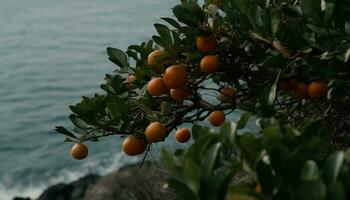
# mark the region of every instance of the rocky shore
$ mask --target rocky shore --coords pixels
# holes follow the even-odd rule
[[[163,167],[157,163],[145,163],[140,169],[138,164],[126,166],[116,171],[101,177],[101,176],[93,174],[88,175],[70,183],[60,183],[49,187],[35,200],[125,200],[161,200],[168,199],[170,200],[175,199],[175,193],[166,187],[166,179],[169,175],[168,171]],[[17,197],[12,200],[33,200],[33,199],[22,197]]]

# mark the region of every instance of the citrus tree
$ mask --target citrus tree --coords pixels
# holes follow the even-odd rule
[[[110,60],[117,65],[113,74],[107,74],[101,87],[105,93],[83,98],[82,101],[70,107],[72,113],[69,117],[75,127],[72,131],[60,126],[56,126],[56,131],[66,136],[66,141],[75,143],[71,150],[72,157],[83,160],[89,153],[84,141],[97,141],[101,137],[119,135],[123,138],[122,151],[129,156],[144,154],[145,159],[152,145],[167,139],[173,133],[178,143],[188,142],[192,136],[193,142],[189,148],[171,152],[162,150],[164,163],[175,175],[169,181],[169,186],[177,190],[178,199],[350,199],[350,151],[345,151],[349,145],[350,111],[350,2],[346,0],[206,0],[202,6],[196,0],[183,0],[172,9],[175,18],[163,18],[164,24],[154,24],[157,34],[150,41],[128,47],[126,51],[110,47],[106,49]],[[227,121],[227,116],[239,110],[241,114],[239,121]],[[256,122],[257,130],[247,129],[245,125]],[[196,123],[207,120],[212,127],[201,126]],[[182,127],[184,123],[193,123],[192,130]],[[238,176],[246,172],[251,177],[247,179]]]

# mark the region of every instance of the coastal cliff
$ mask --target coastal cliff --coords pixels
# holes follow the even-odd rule
[[[175,194],[173,191],[166,187],[166,180],[169,175],[167,169],[156,163],[146,163],[140,168],[138,164],[130,165],[123,167],[116,171],[106,175],[102,176],[91,174],[88,175],[70,183],[60,183],[49,187],[35,200],[117,200],[121,199],[134,200],[138,200],[175,199]],[[12,200],[33,200],[29,198],[17,197]]]

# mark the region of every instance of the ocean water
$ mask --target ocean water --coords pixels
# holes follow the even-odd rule
[[[116,137],[110,137],[102,140],[98,143],[89,143],[90,156],[84,161],[74,161],[69,154],[71,143],[63,143],[63,137],[52,130],[56,124],[71,127],[67,117],[69,113],[68,105],[76,103],[82,95],[90,95],[99,90],[99,84],[103,82],[104,74],[113,71],[114,65],[108,61],[105,48],[109,46],[125,49],[128,45],[148,40],[155,32],[152,24],[159,21],[160,17],[171,16],[171,8],[179,1],[173,0],[78,0],[0,0],[0,200],[11,200],[15,195],[22,196],[37,197],[43,189],[52,184],[71,181],[90,172],[103,174],[113,170],[129,162],[135,162],[137,158],[130,159],[122,154],[120,147],[121,141]]]

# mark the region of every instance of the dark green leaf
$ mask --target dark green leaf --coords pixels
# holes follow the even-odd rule
[[[200,137],[209,133],[210,131],[211,130],[207,127],[198,125],[199,124],[194,124],[192,127],[192,135],[194,140],[196,140]]]
[[[232,178],[232,171],[228,169],[218,169],[215,173],[210,182],[209,191],[209,196],[206,198],[211,199],[225,199],[227,188]]]
[[[171,18],[160,18],[162,19],[169,23],[171,25],[178,29],[182,28],[181,27],[181,25],[175,20]]]
[[[211,145],[203,159],[201,164],[203,172],[203,175],[207,177],[208,179],[211,175],[212,176],[214,165],[216,161],[221,145],[220,143],[216,143],[212,145]]]
[[[237,129],[241,129],[245,127],[248,121],[252,115],[252,113],[248,112],[246,112],[242,114],[237,124]]]
[[[260,184],[265,194],[270,194],[273,192],[275,181],[274,176],[272,171],[271,166],[265,163],[261,160],[260,160],[257,165],[256,167],[257,177]]]
[[[76,138],[77,138],[75,135],[63,127],[61,126],[56,126],[54,130],[60,133],[69,137]]]
[[[347,194],[346,189],[345,189],[343,184],[339,181],[335,181],[328,186],[327,191],[327,199],[336,200],[346,200],[347,198],[346,199]]]
[[[82,120],[75,115],[73,114],[72,113],[69,117],[73,124],[77,127],[81,129],[86,130],[87,126],[87,124]]]
[[[326,183],[329,184],[333,182],[337,179],[342,165],[343,165],[344,159],[344,152],[335,152],[330,155],[327,160],[326,163],[324,171],[324,178]]]
[[[128,58],[127,56],[122,50],[110,47],[108,47],[107,50],[107,54],[109,55],[109,59],[114,63],[120,67],[123,68],[127,68],[129,67]]]
[[[192,191],[196,194],[198,194],[199,189],[200,185],[200,180],[202,172],[200,167],[191,157],[187,156],[184,162],[183,167],[183,173],[185,180],[186,183]]]
[[[167,46],[171,46],[172,44],[172,39],[170,31],[168,27],[164,25],[160,24],[154,24],[155,27],[157,31],[161,38],[162,38],[163,42],[167,44]]]
[[[308,160],[304,165],[301,172],[301,179],[305,181],[315,181],[319,179],[319,177],[320,173],[316,162],[312,160]]]
[[[223,137],[228,143],[231,147],[233,145],[235,140],[237,127],[237,123],[233,122],[229,123],[225,123],[220,126],[220,133]]]
[[[176,199],[179,200],[189,199],[194,200],[198,200],[195,193],[189,188],[187,184],[183,182],[184,181],[177,178],[172,178],[168,180],[169,187],[174,188],[176,191]]]

